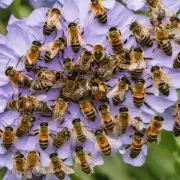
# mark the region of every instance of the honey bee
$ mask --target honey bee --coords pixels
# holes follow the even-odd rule
[[[25,167],[26,165],[25,158],[23,154],[19,152],[16,152],[13,156],[13,174],[15,174],[18,178],[19,176],[19,179],[23,178],[25,174],[26,167]]]
[[[51,154],[50,155],[50,162],[51,164],[49,170],[49,175],[52,172],[57,178],[61,180],[65,179],[65,176],[66,174],[70,174],[74,173],[74,170],[71,168],[63,164],[62,160],[60,158],[56,152]]]
[[[119,69],[115,71],[125,71],[129,70],[129,68],[131,64],[131,59],[130,52],[129,50],[124,48],[121,52],[119,52],[121,53],[116,56],[117,60],[117,65],[116,69]]]
[[[118,81],[117,85],[115,85],[115,86],[107,95],[108,98],[111,98],[112,96],[112,101],[114,106],[116,106],[124,102],[126,97],[125,96],[126,92],[128,92],[130,83],[130,82],[125,76],[121,78]]]
[[[13,127],[9,125],[8,125],[5,127],[1,130],[0,129],[0,133],[2,145],[6,150],[10,150],[15,141],[15,133]]]
[[[63,67],[65,71],[71,74],[72,73],[73,73],[75,68],[74,59],[73,59],[68,58],[64,59],[62,63],[60,61],[61,66]]]
[[[121,50],[122,52],[123,46],[123,45],[121,37],[121,31],[116,27],[111,27],[108,32],[106,38],[107,36],[107,39],[111,45],[112,47],[113,52],[116,54],[120,54]]]
[[[176,105],[176,109],[175,120],[173,128],[173,132],[172,130],[174,137],[178,137],[180,134],[180,101],[178,101]]]
[[[164,120],[164,118],[162,117],[163,116],[157,115],[153,117],[149,127],[146,132],[146,141],[147,143],[151,143],[156,142],[154,143],[159,143],[160,139],[160,137],[161,133]]]
[[[178,53],[176,57],[174,59],[173,64],[173,68],[178,69],[180,68],[180,53]]]
[[[130,51],[131,63],[131,64],[129,68],[131,71],[132,79],[134,80],[139,79],[144,70],[146,66],[146,64],[145,60],[152,60],[152,58],[146,57],[144,57],[144,52],[143,48],[139,47],[134,47],[132,46]]]
[[[175,43],[178,45],[180,45],[180,18],[176,17],[178,16],[172,15],[169,19],[169,21],[166,27],[168,29],[169,35],[173,40],[174,38]]]
[[[106,98],[107,92],[107,88],[106,84],[102,82],[97,79],[94,81],[93,81],[91,89],[91,95],[93,100],[101,100],[105,102],[109,103],[109,101],[107,97]]]
[[[39,41],[33,41],[30,47],[27,52],[26,56],[24,58],[24,62],[25,68],[28,72],[34,70],[36,66],[36,64],[39,58],[40,54],[40,52],[42,45]]]
[[[91,159],[92,158],[88,155],[87,154],[83,147],[81,146],[79,146],[75,148],[75,164],[78,168],[79,165],[81,169],[84,173],[89,175],[93,173],[92,165],[91,167],[89,163],[89,162]]]
[[[145,142],[144,141],[144,133],[141,131],[135,131],[132,137],[132,142],[129,146],[125,147],[127,148],[125,149],[130,148],[130,157],[133,159],[137,157],[141,152],[142,150],[142,146],[143,146]]]
[[[40,155],[37,151],[33,150],[32,151],[28,151],[26,155],[26,174],[28,175],[25,175],[29,178],[32,178],[32,175],[33,173],[36,176],[40,176],[42,174],[46,174],[46,172],[45,167],[44,169],[41,163],[39,157],[40,159],[39,155]],[[32,174],[30,173],[32,172]]]
[[[12,109],[16,109],[20,112],[24,112],[31,113],[35,112],[36,113],[51,113],[52,111],[51,107],[48,106],[46,102],[40,100],[36,97],[32,96],[21,96],[8,102],[6,108],[8,110]]]
[[[74,93],[76,89],[77,85],[75,81],[75,78],[71,76],[68,76],[66,82],[65,86],[61,89],[61,93],[64,99],[68,100],[72,100],[76,101],[77,100],[74,94]]]
[[[147,92],[146,93],[146,89],[150,88],[151,87],[153,86],[151,85],[147,87],[145,85],[145,80],[143,79],[139,79],[135,81],[135,87],[131,90],[132,92],[133,98],[133,102],[135,106],[135,107],[140,108],[144,103],[147,107],[151,108],[150,107],[147,103],[146,101],[145,103],[145,94],[152,95],[154,94]]]
[[[32,81],[32,78],[26,75],[21,72],[16,70],[11,66],[10,66],[8,67],[7,67],[5,71],[5,75],[9,78],[10,83],[15,87],[25,88],[29,88]]]
[[[92,12],[94,15],[94,19],[97,19],[100,23],[105,24],[107,23],[107,11],[103,6],[100,0],[91,0],[91,6],[90,4]]]
[[[53,111],[52,115],[53,119],[56,123],[58,120],[61,124],[63,122],[65,113],[67,111],[68,107],[68,101],[66,100],[61,96],[59,96],[57,100],[55,102],[55,106],[54,106],[52,111]]]
[[[97,45],[93,46],[92,54],[93,56],[93,60],[98,64],[99,63],[106,58],[106,55],[104,46],[101,44],[95,44]]]
[[[116,55],[112,55],[108,56],[100,62],[96,68],[95,69],[94,74],[97,75],[95,76],[99,78],[99,80],[103,81],[107,81],[106,82],[110,80],[114,75],[116,73],[116,69],[118,64],[117,65],[117,61],[118,63]]]
[[[91,121],[95,121],[96,117],[96,109],[93,103],[86,98],[82,98],[84,99],[79,100],[79,105],[82,113],[87,120]]]
[[[99,148],[99,151],[103,154],[107,156],[110,156],[112,151],[111,145],[110,144],[108,140],[108,138],[105,133],[102,129],[98,129],[95,133],[96,139],[97,144]]]
[[[116,122],[117,122],[115,126],[113,131],[116,136],[118,136],[127,132],[128,128],[130,125],[134,128],[138,130],[141,130],[142,128],[142,121],[141,119],[136,117],[134,118],[132,118],[129,112],[129,109],[125,107],[121,107],[119,110],[118,117],[117,115]]]
[[[150,36],[149,29],[145,26],[142,25],[136,21],[132,22],[129,29],[130,29],[131,33],[130,37],[132,36],[137,40],[135,41],[141,45],[141,46],[146,47],[152,47],[153,45],[153,41]]]
[[[55,135],[53,140],[53,144],[56,148],[60,147],[67,142],[71,135],[71,134],[67,127],[64,127],[62,130]]]
[[[41,122],[39,128],[32,131],[29,135],[30,136],[34,136],[39,135],[38,140],[38,142],[42,150],[48,149],[47,148],[49,144],[49,135],[51,135],[50,130],[49,132],[49,127],[47,122]]]
[[[98,108],[98,111],[100,116],[102,125],[103,125],[108,132],[112,132],[114,127],[114,118],[111,113],[109,108],[106,104],[102,104],[104,105],[100,105]]]
[[[64,48],[65,48],[67,44],[67,40],[63,37],[57,37],[55,40],[45,45],[40,49],[43,51],[45,51],[44,58],[44,59],[46,63],[50,62],[55,58],[56,58],[59,52],[62,52],[62,56],[64,56]]]
[[[158,95],[160,91],[163,95],[168,96],[169,96],[170,90],[170,78],[165,74],[164,73],[160,67],[158,66],[153,66],[151,69],[151,78],[154,82],[155,88],[155,95]]]
[[[30,90],[34,92],[39,92],[41,91],[50,89],[52,87],[60,87],[65,84],[66,78],[66,77],[63,72],[58,71],[54,70],[50,70],[46,68],[36,68],[34,71],[35,75],[39,78],[37,81],[34,81],[31,83]]]
[[[72,123],[73,127],[72,136],[73,140],[73,144],[77,143],[76,142],[76,140],[77,140],[82,143],[85,143],[88,138],[90,137],[90,133],[87,131],[83,125],[82,121],[78,118],[74,119],[73,119]]]
[[[51,8],[53,9],[49,9],[46,15],[47,16],[47,20],[45,22],[43,26],[43,33],[48,36],[53,32],[56,28],[60,30],[62,27],[60,21],[60,19],[62,15],[60,10],[56,8]]]
[[[93,57],[91,52],[84,48],[81,54],[79,61],[79,72],[83,74],[84,74],[90,71],[91,66],[93,61]]]
[[[80,49],[81,45],[85,44],[83,43],[81,35],[84,33],[82,31],[82,34],[81,34],[77,23],[73,22],[71,22],[68,26],[68,45],[70,45],[72,49],[75,53],[78,53]]]
[[[35,120],[35,117],[34,117],[30,114],[25,113],[27,114],[23,114],[20,116],[20,120],[18,126],[16,130],[16,135],[17,137],[21,137],[26,133],[27,133],[32,126],[32,122],[36,121]]]
[[[167,56],[171,56],[172,54],[172,47],[171,43],[169,39],[169,34],[167,29],[166,28],[165,29],[163,25],[159,25],[155,27],[155,40],[157,41],[158,45],[158,46]]]

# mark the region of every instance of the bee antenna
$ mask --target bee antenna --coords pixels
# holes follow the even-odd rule
[[[87,46],[94,47],[94,46],[90,44],[86,44]]]
[[[80,20],[80,18],[78,18],[73,21],[74,22],[78,20]]]
[[[8,65],[11,60],[11,58],[10,58],[6,66],[6,69]]]
[[[4,123],[2,123],[3,125],[4,128],[6,124],[7,127],[9,125],[3,120],[0,121]],[[4,124],[5,124],[5,125],[4,126]]]
[[[47,39],[48,38],[46,38],[43,43],[43,45],[44,45]]]
[[[23,57],[22,55],[18,60],[17,65],[16,63],[16,68],[17,68],[20,61]]]
[[[33,33],[32,36],[33,36],[36,41],[37,39]]]

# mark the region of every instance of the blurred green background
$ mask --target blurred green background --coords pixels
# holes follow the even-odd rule
[[[74,180],[180,180],[180,157],[179,159],[180,151],[180,138],[174,139],[171,132],[167,132],[163,131],[162,135],[162,139],[159,145],[150,145],[148,151],[148,155],[146,159],[146,162],[143,167],[134,167],[130,165],[125,164],[122,160],[121,155],[117,154],[110,157],[104,157],[105,161],[104,165],[95,168],[95,173],[91,176],[87,176],[80,171],[76,175],[72,175],[71,178]],[[24,17],[28,17],[31,12],[34,9],[29,5],[27,0],[14,0],[12,4],[10,5],[8,9],[0,9],[0,34],[6,34],[6,26],[8,22],[9,18],[11,14],[18,18]],[[0,173],[0,180],[2,180],[6,170],[1,168]]]

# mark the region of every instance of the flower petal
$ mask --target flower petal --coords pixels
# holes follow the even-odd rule
[[[4,8],[2,9],[7,8],[8,8],[8,6],[14,1],[12,0],[0,0],[0,8]]]

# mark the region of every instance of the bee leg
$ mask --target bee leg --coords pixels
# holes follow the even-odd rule
[[[51,133],[49,134],[53,139],[55,136],[55,134]]]
[[[153,58],[145,57],[144,60],[153,60]]]
[[[71,114],[69,110],[68,109],[67,112],[70,116]]]
[[[3,132],[0,128],[0,138]]]
[[[129,145],[125,147],[125,150],[129,148],[130,148],[131,145]]]
[[[144,102],[144,106],[145,105],[149,108],[151,108],[148,103]]]
[[[146,87],[146,89],[150,88],[154,85],[150,85]]]
[[[84,33],[84,27],[83,30],[81,34],[82,36]]]
[[[39,134],[39,129],[37,129],[33,131],[28,135],[31,136],[35,136]]]
[[[147,95],[154,95],[154,93],[146,92]]]
[[[176,117],[176,114],[172,114],[173,117]]]
[[[61,50],[62,54],[62,59],[64,59],[64,50]]]
[[[127,39],[122,43],[125,44],[126,44],[128,40]]]

